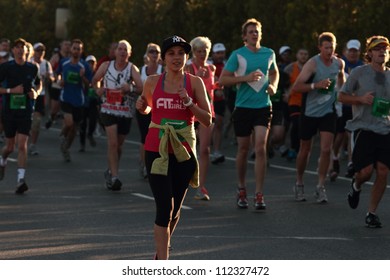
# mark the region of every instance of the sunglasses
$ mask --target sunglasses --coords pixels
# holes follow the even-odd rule
[[[377,46],[375,47],[370,50],[375,51],[381,51],[381,50],[385,51],[390,47],[386,46]]]
[[[148,53],[153,54],[159,54],[160,52],[156,50],[149,50]]]

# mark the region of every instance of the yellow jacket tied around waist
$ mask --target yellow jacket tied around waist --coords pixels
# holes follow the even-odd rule
[[[156,128],[164,130],[163,135],[160,140],[159,150],[160,158],[157,158],[153,161],[151,169],[151,174],[165,175],[166,176],[168,172],[168,164],[169,160],[168,151],[168,143],[170,143],[172,147],[175,156],[179,163],[187,160],[191,158],[191,157],[187,150],[178,137],[179,134],[190,146],[195,158],[196,164],[196,169],[189,183],[191,187],[196,188],[199,186],[199,168],[198,161],[196,155],[196,139],[195,130],[192,124],[180,129],[176,129],[171,125],[167,124],[161,125],[151,122],[148,128]]]

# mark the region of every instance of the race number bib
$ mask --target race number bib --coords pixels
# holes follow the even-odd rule
[[[22,94],[13,94],[11,95],[10,96],[10,108],[13,109],[26,109],[26,105],[27,101],[26,95]]]
[[[78,84],[80,81],[80,74],[78,72],[74,72],[71,71],[67,72],[66,81],[67,83],[72,84]]]
[[[186,121],[182,120],[175,120],[164,118],[163,118],[160,125],[168,124],[173,126],[175,130],[180,129],[181,129],[187,126],[187,125]],[[163,136],[164,130],[160,129],[159,138],[160,138]],[[184,138],[179,135],[178,136],[179,139],[182,143],[184,140]]]
[[[372,108],[372,114],[373,116],[387,118],[385,117],[389,116],[390,106],[390,101],[382,98],[379,98],[375,97],[374,100]]]
[[[107,89],[106,94],[106,102],[109,104],[114,105],[118,105],[122,104],[123,97],[121,91],[122,90],[113,90]]]

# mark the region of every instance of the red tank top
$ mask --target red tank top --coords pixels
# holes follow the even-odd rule
[[[183,103],[178,94],[168,93],[164,91],[165,72],[160,77],[153,93],[152,100],[152,122],[161,125],[168,123],[179,129],[189,125],[193,125],[194,121],[194,115],[188,108],[183,105]],[[157,128],[149,128],[149,130],[145,140],[145,150],[147,151],[158,152],[161,137],[163,132]],[[190,74],[185,73],[184,80],[184,85],[190,97],[193,98],[193,102],[196,103],[191,86]],[[183,138],[183,144],[190,153],[191,149],[187,142],[186,143]],[[173,153],[172,147],[169,144],[169,153]]]
[[[202,79],[206,89],[208,99],[210,103],[211,110],[212,116],[214,119],[215,115],[213,103],[214,99],[214,79],[215,81],[214,74],[215,73],[210,70],[210,65],[207,65],[207,69],[208,69],[207,73],[208,73],[207,77],[199,77]],[[197,73],[199,67],[198,67],[193,63],[191,63],[194,73]]]

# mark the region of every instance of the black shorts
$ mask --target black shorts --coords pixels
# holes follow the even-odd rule
[[[272,113],[272,117],[271,126],[277,125],[275,126],[280,126],[284,125],[285,121],[283,110],[273,110]]]
[[[336,125],[337,117],[336,113],[329,113],[321,117],[309,117],[302,114],[300,116],[300,124],[299,128],[300,134],[300,140],[309,140],[316,135],[318,131],[323,132],[329,132],[334,134],[336,130]]]
[[[150,113],[146,115],[142,114],[137,110],[136,112],[136,116],[139,130],[140,134],[140,139],[142,144],[145,144],[146,135],[147,135],[149,127],[151,120],[151,113]]]
[[[132,120],[132,118],[128,118],[115,116],[110,114],[102,113],[100,113],[100,122],[103,126],[108,127],[108,126],[117,125],[117,133],[123,135],[127,135],[130,131]]]
[[[61,89],[52,87],[53,86],[50,86],[49,91],[49,96],[51,100],[59,101],[60,99],[60,97]]]
[[[238,137],[245,137],[250,136],[255,126],[264,126],[270,128],[272,117],[272,112],[270,107],[267,107],[258,109],[244,108],[240,108],[236,107],[232,114],[232,118],[234,126],[235,134]]]
[[[390,133],[386,135],[377,134],[371,131],[358,130],[353,132],[352,136],[353,142],[353,146],[352,159],[354,170],[357,172],[373,163],[375,167],[376,162],[380,162],[386,165],[390,170]]]
[[[13,138],[16,136],[16,132],[17,133],[25,135],[30,135],[31,126],[32,122],[31,118],[4,118],[4,116],[3,115],[2,120],[5,136],[7,138]]]
[[[60,104],[61,110],[65,113],[71,114],[73,118],[73,122],[75,123],[79,123],[82,121],[83,117],[84,107],[76,107],[70,104],[71,103],[62,102],[61,100]]]
[[[213,103],[214,107],[214,111],[216,115],[221,116],[223,117],[225,114],[226,106],[226,102],[223,98],[223,100],[214,101]]]
[[[290,106],[288,106],[288,108],[289,118],[299,116],[301,115],[301,108],[300,106],[292,105]]]
[[[38,112],[39,113],[43,116],[45,115],[45,96],[43,95],[39,95],[35,101],[34,112]]]

